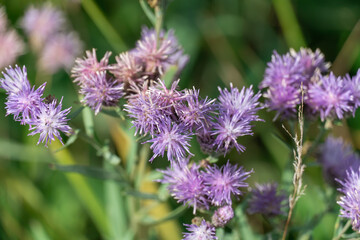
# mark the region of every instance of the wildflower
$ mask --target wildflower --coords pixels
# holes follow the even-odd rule
[[[146,67],[145,71],[148,75],[152,75],[158,72],[161,76],[165,73],[169,66],[174,65],[178,65],[180,69],[184,66],[188,58],[183,52],[174,35],[174,31],[171,30],[166,33],[163,31],[161,31],[159,37],[159,41],[157,41],[157,35],[155,30],[144,27],[142,31],[141,39],[137,43],[136,47],[133,52],[141,61],[145,63]]]
[[[210,121],[214,118],[210,115],[214,113],[215,107],[214,105],[215,99],[208,99],[207,97],[204,99],[200,99],[199,94],[199,90],[193,89],[185,91],[186,103],[181,104],[178,108],[178,111],[181,122],[190,129],[194,128],[197,130],[200,128],[205,128],[210,126]]]
[[[352,220],[352,226],[354,231],[360,232],[360,212],[359,208],[360,202],[360,168],[358,169],[350,169],[346,171],[346,179],[342,180],[337,179],[341,186],[338,190],[345,195],[341,196],[339,201],[337,201],[341,208],[339,217],[349,218],[348,219]]]
[[[269,217],[286,214],[282,209],[288,203],[284,200],[287,200],[287,196],[283,193],[279,193],[277,189],[277,183],[256,184],[254,189],[252,191],[252,196],[249,202],[249,207],[248,212],[251,214],[259,213]]]
[[[6,90],[8,95],[5,107],[7,111],[6,115],[14,114],[14,120],[19,121],[23,124],[27,123],[32,115],[36,114],[39,109],[39,106],[42,100],[42,96],[45,88],[45,83],[35,90],[35,87],[31,87],[29,82],[27,78],[27,74],[25,66],[24,66],[22,71],[17,65],[14,70],[12,67],[6,69],[6,73],[3,73],[5,79],[1,79],[1,87]]]
[[[322,121],[329,117],[332,118],[337,117],[338,119],[342,119],[345,113],[354,111],[354,107],[350,105],[353,100],[353,97],[350,90],[346,87],[345,83],[341,77],[337,77],[331,72],[329,76],[320,76],[320,82],[309,85],[307,104],[315,111],[320,112],[320,116]]]
[[[215,234],[215,228],[204,220],[203,219],[200,225],[193,224],[189,225],[190,224],[185,224],[183,225],[187,227],[186,229],[190,232],[184,233],[183,240],[214,240],[218,239]]]
[[[16,61],[17,57],[24,53],[24,51],[25,47],[23,42],[15,30],[9,30],[5,32],[0,32],[0,50],[1,54],[0,59],[0,69],[1,69],[9,65],[14,63]]]
[[[67,70],[71,69],[74,63],[76,57],[81,51],[82,45],[76,33],[68,33],[64,34],[60,33],[53,36],[44,47],[43,51],[41,53],[39,61],[40,66],[42,70],[48,73],[52,74],[56,72],[60,69],[63,68]]]
[[[46,103],[42,102],[36,115],[34,115],[29,123],[30,127],[30,131],[34,130],[28,134],[32,136],[39,133],[40,135],[39,139],[37,144],[45,142],[45,146],[52,141],[54,141],[56,137],[62,144],[62,139],[60,135],[60,131],[64,133],[70,133],[71,129],[67,124],[68,121],[67,116],[71,108],[68,108],[62,111],[62,97],[59,103],[55,98],[51,103]]]
[[[346,176],[346,170],[351,168],[355,170],[360,166],[360,157],[355,153],[350,145],[346,143],[340,138],[328,137],[324,143],[319,148],[319,156],[318,160],[322,166],[323,172],[324,177],[330,184],[335,185],[336,183],[335,179],[344,180]]]
[[[353,97],[353,100],[351,105],[353,106],[353,115],[354,115],[357,108],[360,107],[360,68],[357,72],[357,74],[351,78],[349,75],[346,76],[344,81],[346,86],[350,91]]]
[[[191,138],[189,133],[186,132],[183,125],[173,124],[168,120],[164,119],[164,122],[158,126],[159,132],[151,139],[145,142],[153,143],[150,147],[153,151],[154,154],[149,161],[152,162],[158,155],[164,156],[165,151],[167,151],[167,160],[172,161],[182,159],[186,157],[186,153],[192,155],[189,150],[190,143],[189,142]]]
[[[95,49],[92,49],[92,51],[86,51],[86,56],[83,58],[78,58],[75,60],[75,64],[71,71],[72,75],[70,75],[74,78],[74,82],[79,84],[79,85],[83,84],[86,80],[86,78],[91,78],[91,75],[96,75],[97,72],[101,72],[105,71],[109,69],[108,61],[111,54],[111,52],[106,52],[102,59],[99,61],[97,60],[96,51]]]
[[[204,183],[203,178],[199,170],[199,165],[194,164],[190,167],[187,166],[188,160],[180,160],[173,163],[169,169],[163,170],[159,170],[164,174],[163,179],[159,181],[164,184],[168,184],[168,189],[171,195],[179,202],[193,207],[193,213],[195,214],[197,208],[208,209],[209,205],[204,188]]]
[[[106,72],[102,71],[92,75],[84,76],[84,84],[81,86],[80,93],[85,97],[80,101],[95,111],[97,115],[103,106],[116,106],[119,100],[123,95],[123,89],[122,84],[119,84],[118,82],[107,75]]]
[[[23,18],[21,19],[20,24],[24,30],[27,35],[29,35],[30,41],[34,48],[37,50],[41,49],[45,43],[51,38],[52,38],[54,34],[58,32],[63,28],[65,21],[63,14],[61,11],[49,4],[46,4],[41,7],[37,8],[33,6],[28,8]]]
[[[237,197],[243,194],[239,189],[241,187],[248,187],[248,184],[244,182],[250,175],[254,171],[252,170],[248,172],[244,171],[242,167],[238,167],[237,165],[233,165],[228,162],[220,168],[216,165],[212,166],[208,166],[203,174],[205,189],[207,193],[209,199],[214,206],[232,205],[231,196],[233,195]]]
[[[225,205],[225,206],[218,208],[214,213],[211,219],[212,219],[212,224],[216,227],[223,227],[234,217],[234,213],[233,208],[229,205]]]

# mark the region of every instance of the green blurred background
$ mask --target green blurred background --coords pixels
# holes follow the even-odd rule
[[[176,35],[190,59],[181,76],[180,87],[185,88],[196,87],[201,89],[201,96],[217,97],[218,93],[217,86],[226,87],[231,82],[237,87],[254,85],[255,90],[263,76],[266,63],[270,60],[273,49],[283,54],[290,48],[308,47],[314,50],[318,47],[325,54],[326,60],[333,63],[332,71],[340,75],[349,72],[354,75],[360,66],[360,0],[295,0],[196,0],[173,0],[166,11],[164,25],[167,29],[174,28]],[[94,149],[79,140],[57,155],[52,152],[60,146],[54,143],[48,150],[41,145],[35,147],[38,137],[28,137],[28,127],[21,126],[10,117],[5,117],[5,93],[0,94],[0,185],[0,239],[105,239],[104,230],[113,224],[113,233],[109,239],[130,239],[122,221],[130,221],[132,216],[124,216],[121,201],[129,201],[120,192],[116,182],[99,180],[95,178],[54,170],[51,163],[72,164],[102,167],[102,161]],[[150,25],[137,0],[53,0],[53,4],[64,10],[72,29],[78,32],[84,44],[84,49],[97,48],[99,57],[109,50],[114,52],[110,62],[114,62],[114,56],[133,47],[140,36],[141,26]],[[266,122],[256,123],[254,137],[244,137],[239,141],[248,148],[242,155],[234,151],[226,157],[248,169],[254,168],[255,173],[249,180],[252,186],[254,182],[279,181],[290,177],[286,175],[291,152],[276,136],[289,140],[278,122],[271,122],[274,115],[263,110],[260,115]],[[321,169],[314,163],[315,159],[309,158],[304,180],[308,187],[305,195],[298,203],[293,220],[293,226],[301,227],[326,208],[328,199],[322,192],[332,192],[322,179]],[[27,53],[18,59],[18,65],[27,65],[30,81],[49,81],[45,94],[53,94],[59,98],[64,95],[64,107],[72,106],[74,111],[79,108],[76,90],[68,73],[62,70],[52,76],[42,75],[36,71],[36,56],[28,49]],[[99,114],[95,119],[96,132],[102,140],[109,139],[111,148],[121,154],[128,145],[122,146],[124,140],[114,118]],[[173,221],[164,227],[151,228],[138,226],[139,231],[150,231],[140,239],[179,239],[183,221],[189,223],[191,219],[191,209],[177,221]],[[0,4],[4,6],[11,23],[26,40],[18,21],[31,4],[40,5],[46,1],[14,0],[0,0]],[[303,239],[331,239],[337,214],[327,212],[313,231],[305,228],[301,230]],[[340,135],[360,150],[360,112],[354,118],[333,129],[333,134]],[[165,214],[178,205],[173,200],[154,211],[154,215]],[[260,233],[264,231],[258,219],[248,216],[252,221],[254,231]],[[164,168],[167,164],[166,159],[156,159],[150,168]],[[318,130],[315,126],[309,126],[308,139],[314,139]],[[83,120],[80,115],[73,122],[74,126],[83,130]],[[146,183],[143,191],[156,190],[158,186],[153,183]],[[200,159],[204,157],[199,151],[194,140],[192,152]],[[300,235],[292,236],[290,231],[290,239]]]

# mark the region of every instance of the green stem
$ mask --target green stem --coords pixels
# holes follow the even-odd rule
[[[140,4],[140,5],[142,8],[145,14],[148,18],[151,23],[152,23],[155,28],[156,24],[156,18],[152,10],[149,5],[144,1],[146,0],[139,0]]]
[[[156,17],[155,27],[157,39],[157,48],[159,47],[160,39],[160,33],[162,28],[163,20],[163,15],[161,7],[158,4],[155,8],[155,19]]]
[[[112,47],[115,51],[120,52],[124,51],[127,48],[126,45],[120,36],[116,31],[114,28],[106,18],[105,16],[100,9],[93,0],[82,0],[81,2],[83,7],[86,12],[90,17]]]
[[[338,235],[339,236],[334,237],[333,240],[340,240],[343,234],[347,231],[350,226],[351,226],[352,222],[353,221],[349,220],[348,221],[341,231]]]

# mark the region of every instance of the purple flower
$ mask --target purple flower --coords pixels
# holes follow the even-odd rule
[[[351,168],[355,170],[360,166],[360,160],[359,156],[355,153],[350,145],[346,143],[340,138],[328,137],[324,143],[319,148],[319,156],[318,160],[322,166],[324,178],[332,185],[336,185],[335,179],[345,180],[346,175],[346,170]]]
[[[214,240],[218,239],[215,234],[215,228],[204,220],[203,219],[200,225],[193,224],[189,225],[190,224],[185,224],[183,225],[187,227],[186,229],[190,232],[184,233],[183,240]]]
[[[299,60],[301,64],[304,68],[304,72],[303,74],[307,77],[307,81],[305,82],[310,82],[311,77],[312,77],[317,69],[318,69],[319,72],[323,73],[328,72],[328,71],[330,67],[330,63],[325,62],[325,58],[323,53],[318,49],[314,52],[310,49],[304,48],[300,48],[299,52],[296,52],[294,49],[290,49],[290,53],[293,58]]]
[[[353,115],[354,115],[356,110],[360,105],[360,68],[357,72],[357,74],[351,78],[349,75],[346,76],[344,81],[345,81],[346,86],[350,91],[353,97],[352,105],[354,106],[353,111]]]
[[[186,95],[181,92],[177,90],[178,86],[179,80],[174,81],[171,86],[170,89],[167,88],[165,82],[159,79],[157,80],[159,81],[155,82],[151,87],[150,85],[149,91],[151,95],[159,97],[161,99],[160,103],[160,107],[162,108],[166,108],[170,109],[171,108],[175,111],[177,112],[179,107],[180,107],[180,101],[184,99],[185,99]]]
[[[260,93],[254,94],[252,87],[246,88],[244,86],[240,92],[238,88],[234,87],[231,82],[230,87],[230,91],[227,89],[222,90],[219,86],[218,89],[220,93],[218,98],[219,102],[219,109],[220,113],[226,113],[232,116],[236,115],[240,115],[244,118],[250,119],[248,121],[258,121],[261,119],[256,115],[257,111],[261,109],[259,99],[262,95]]]
[[[245,147],[237,142],[237,138],[241,136],[249,135],[253,134],[251,129],[250,120],[248,119],[242,119],[240,115],[236,115],[230,116],[226,114],[223,116],[219,116],[215,119],[218,121],[214,123],[214,130],[212,131],[212,135],[216,136],[214,141],[214,145],[217,146],[216,150],[224,149],[224,155],[229,152],[234,146],[239,153],[245,151]]]
[[[158,155],[164,156],[165,151],[167,151],[167,160],[171,161],[183,159],[186,157],[186,153],[192,155],[189,150],[190,143],[189,142],[191,138],[189,133],[185,129],[182,125],[172,124],[169,120],[163,119],[164,122],[159,125],[158,128],[159,132],[151,139],[147,141],[153,144],[149,147],[153,150],[154,155],[152,157],[149,161],[152,162]]]
[[[165,73],[169,66],[174,65],[178,65],[180,69],[184,66],[187,61],[188,57],[183,54],[182,50],[175,37],[173,29],[167,32],[161,31],[159,36],[159,40],[157,43],[157,38],[155,30],[144,27],[142,30],[142,34],[141,38],[137,43],[136,47],[133,51],[136,56],[143,62],[147,65],[145,70],[149,75],[153,74],[157,72],[161,75]]]
[[[44,47],[39,60],[39,64],[42,70],[48,73],[52,74],[63,68],[67,70],[71,69],[74,63],[75,59],[79,54],[82,50],[82,44],[77,34],[73,32],[65,34],[61,33],[52,36]]]
[[[320,76],[320,82],[316,83],[310,85],[308,92],[308,98],[307,103],[310,107],[316,111],[320,112],[320,116],[323,122],[328,117],[332,118],[336,117],[341,120],[346,112],[353,112],[354,110],[353,106],[351,106],[352,100],[353,102],[353,97],[350,90],[346,87],[345,83],[341,77],[337,77],[331,72],[329,76]]]
[[[234,216],[234,212],[232,206],[228,205],[225,205],[225,206],[218,208],[214,213],[212,217],[212,224],[216,227],[224,227]]]
[[[31,116],[35,115],[39,109],[39,106],[42,100],[42,96],[45,88],[45,83],[35,90],[35,87],[31,87],[29,82],[27,78],[27,74],[25,66],[24,66],[22,71],[17,65],[14,70],[12,67],[6,69],[6,73],[7,74],[3,73],[5,79],[0,79],[1,83],[1,87],[6,90],[8,95],[6,105],[7,115],[13,114],[16,121],[21,121],[21,124],[24,124],[28,122]]]
[[[193,207],[193,213],[195,214],[197,208],[208,209],[209,205],[204,188],[204,184],[202,175],[199,171],[199,166],[195,164],[190,167],[187,166],[188,160],[180,160],[173,163],[171,168],[169,168],[166,170],[159,170],[164,174],[163,179],[159,181],[164,184],[169,184],[168,189],[172,197],[181,203],[186,204]]]
[[[25,32],[29,35],[30,40],[36,50],[40,50],[43,46],[52,36],[63,28],[65,21],[64,17],[62,12],[49,4],[46,4],[41,7],[36,8],[32,6],[28,8],[25,14],[20,23]]]
[[[237,197],[243,194],[239,189],[241,187],[248,187],[248,184],[244,182],[250,175],[254,171],[252,170],[248,172],[244,171],[242,167],[238,167],[237,165],[231,165],[228,160],[227,165],[223,165],[220,169],[217,165],[212,166],[208,166],[203,174],[205,189],[207,193],[209,199],[214,206],[232,205],[231,196],[233,195]]]
[[[343,180],[336,180],[341,184],[341,188],[337,189],[345,195],[340,197],[340,201],[336,201],[341,207],[339,216],[342,217],[347,218],[352,220],[352,226],[354,231],[360,232],[360,207],[359,209],[360,203],[360,168],[355,170],[351,169],[347,170],[346,174],[346,178]]]
[[[282,210],[287,204],[287,196],[283,193],[279,193],[277,189],[278,185],[276,183],[256,184],[254,189],[252,191],[252,196],[249,201],[249,205],[248,212],[251,214],[259,213],[269,217],[272,217],[285,214],[286,213]]]
[[[0,69],[1,69],[11,64],[12,64],[16,61],[17,57],[24,53],[24,51],[25,47],[23,42],[15,30],[9,30],[5,32],[0,32],[0,53],[1,51],[0,60]]]
[[[60,101],[54,100],[50,104],[45,103],[41,103],[38,111],[36,115],[32,117],[31,121],[29,122],[30,130],[34,130],[28,134],[32,136],[39,133],[40,135],[39,140],[37,144],[45,142],[45,147],[49,143],[57,138],[59,139],[62,144],[62,139],[60,135],[60,131],[69,134],[72,129],[67,125],[68,119],[66,118],[71,108],[68,108],[62,111],[62,98]]]
[[[97,60],[96,51],[95,49],[92,49],[92,51],[86,51],[86,57],[82,58],[78,58],[75,60],[75,64],[71,71],[72,75],[70,75],[74,78],[74,82],[79,84],[80,85],[85,83],[86,81],[86,77],[90,77],[91,79],[91,75],[96,75],[97,72],[100,72],[105,71],[109,69],[108,61],[111,54],[111,52],[106,52],[102,59],[99,61]]]
[[[109,76],[104,72],[98,72],[94,74],[88,76],[84,76],[84,82],[81,86],[80,93],[85,97],[80,101],[95,111],[97,115],[103,106],[116,106],[119,100],[123,95],[123,89],[122,84],[118,83],[117,81],[113,79]]]
[[[186,103],[180,105],[177,111],[179,115],[181,122],[190,129],[194,128],[196,129],[203,128],[207,128],[211,125],[210,121],[214,118],[210,115],[214,114],[215,107],[214,104],[215,99],[208,99],[207,97],[204,99],[200,99],[199,94],[199,90],[193,89],[185,91]]]
[[[149,133],[152,135],[160,131],[158,126],[166,119],[172,114],[170,107],[161,107],[164,101],[164,100],[160,95],[156,94],[151,94],[154,92],[144,90],[144,91],[139,90],[137,94],[133,95],[133,97],[129,99],[127,104],[124,105],[125,109],[128,113],[129,117],[133,118],[132,123],[136,130],[135,136],[137,133],[145,135]]]
[[[121,55],[115,57],[117,63],[110,66],[110,72],[114,75],[117,80],[124,83],[126,88],[129,88],[132,83],[133,83],[139,86],[144,82],[143,71],[143,63],[131,52],[127,52],[123,53],[119,54]]]

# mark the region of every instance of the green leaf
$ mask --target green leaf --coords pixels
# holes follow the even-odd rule
[[[142,223],[145,225],[149,226],[153,226],[164,222],[167,221],[171,220],[176,219],[180,216],[186,211],[187,207],[188,206],[182,205],[180,206],[171,212],[165,217],[157,220],[153,220],[152,218],[140,218],[142,219],[141,222]]]
[[[140,0],[139,3],[140,1],[140,6],[141,6],[145,14],[148,18],[149,20],[153,25],[155,28],[156,20],[155,15],[154,13],[150,7],[145,1],[146,0]]]
[[[119,118],[122,120],[125,120],[125,117],[123,112],[122,112],[120,107],[116,107],[118,108],[109,108],[107,109],[103,108],[101,109],[101,113],[114,117]]]
[[[82,106],[80,108],[68,115],[68,118],[71,120],[77,117],[82,111],[82,110],[86,107]]]
[[[166,83],[164,84],[168,87],[171,86],[172,82],[174,81],[178,71],[178,67],[174,65],[173,65],[169,67],[167,71],[166,71],[162,77],[162,80]]]
[[[76,141],[78,137],[78,135],[80,131],[79,129],[76,129],[72,135],[71,135],[63,146],[53,152],[55,153],[62,150],[66,148]]]
[[[243,239],[250,239],[255,240],[260,239],[259,237],[254,234],[248,222],[245,214],[242,209],[243,205],[240,205],[236,207],[235,211],[235,215],[237,219],[237,224],[240,231],[241,237]]]

